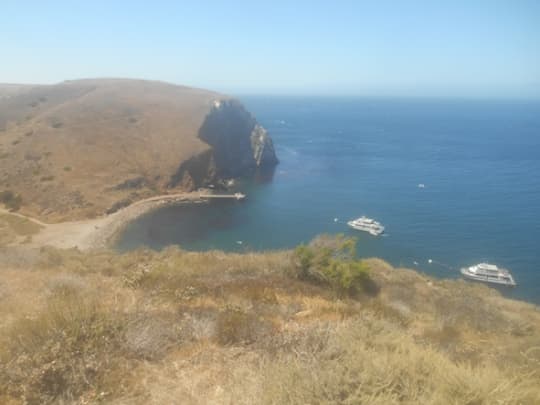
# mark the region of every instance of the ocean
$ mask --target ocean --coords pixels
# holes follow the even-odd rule
[[[117,248],[124,251],[146,246],[157,249],[176,243],[189,250],[221,249],[228,251],[268,250],[294,247],[322,233],[341,233],[358,237],[358,255],[367,257],[378,256],[397,266],[410,267],[437,277],[459,278],[459,268],[485,261],[509,268],[519,285],[513,289],[504,289],[503,294],[540,304],[540,101],[483,101],[475,100],[282,97],[248,96],[240,99],[272,136],[280,162],[273,174],[240,181],[239,188],[249,196],[245,202],[224,201],[186,206],[166,207],[148,214],[131,223],[118,241]],[[345,221],[363,215],[375,218],[386,226],[386,235],[377,238],[348,228]]]

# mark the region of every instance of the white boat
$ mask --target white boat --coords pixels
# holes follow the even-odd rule
[[[472,280],[495,284],[513,286],[517,285],[513,277],[507,269],[500,268],[495,265],[484,263],[480,263],[476,265],[461,269],[461,274],[466,278]]]
[[[380,236],[384,231],[384,226],[380,223],[368,217],[362,216],[362,217],[346,222],[352,228],[358,230],[367,232],[374,236]]]

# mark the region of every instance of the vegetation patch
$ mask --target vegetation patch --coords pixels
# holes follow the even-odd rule
[[[120,183],[113,187],[114,190],[122,190],[135,189],[139,189],[147,185],[147,183],[146,179],[142,176],[138,176],[138,177],[131,178],[126,180],[121,183]]]
[[[0,369],[0,391],[14,397],[25,398],[25,402],[31,403],[72,402],[86,392],[102,390],[106,383],[105,374],[114,369],[116,356],[122,346],[121,342],[124,325],[120,315],[103,310],[97,303],[77,297],[54,297],[49,303],[45,311],[33,319],[22,319],[12,326],[10,334],[6,336],[9,342],[16,343],[3,346],[2,354],[2,365]]]
[[[216,338],[219,343],[223,345],[250,344],[269,335],[272,331],[271,323],[261,317],[257,317],[255,313],[246,312],[240,308],[234,307],[228,307],[218,314],[216,329]]]
[[[107,214],[111,214],[115,212],[132,204],[132,200],[128,198],[124,199],[123,199],[116,202],[109,208],[106,211]]]
[[[12,211],[16,211],[21,207],[22,203],[22,197],[18,194],[16,194],[10,190],[5,190],[1,192],[0,193],[0,202],[4,204],[8,209]]]
[[[143,249],[123,254],[101,251],[83,253],[75,249],[42,248],[33,259],[19,264],[20,249],[0,249],[0,403],[234,403],[234,404],[536,404],[540,398],[540,314],[534,305],[507,300],[481,286],[450,280],[436,280],[406,269],[396,269],[379,259],[356,259],[352,251],[353,243],[343,237],[324,236],[297,250],[238,254],[221,251],[187,252],[173,247],[159,252]],[[365,288],[367,275],[356,276],[356,272],[366,272],[370,282],[377,285],[376,297]],[[486,308],[499,315],[496,318],[485,317]],[[349,263],[361,262],[361,271]],[[464,319],[460,313],[474,307]]]
[[[295,350],[304,356],[288,352],[270,360],[262,369],[264,385],[262,391],[262,403],[273,404],[298,404],[317,403],[340,404],[503,404],[532,404],[536,402],[538,392],[532,379],[528,378],[525,373],[511,376],[492,365],[487,369],[483,367],[465,367],[451,361],[442,353],[427,347],[418,346],[405,331],[386,321],[367,313],[361,317],[344,322],[337,327],[326,331],[328,338],[319,346],[314,346],[305,341]]]
[[[342,235],[335,236],[321,235],[315,239],[308,245],[302,245],[296,248],[293,256],[294,264],[294,273],[298,278],[324,284],[329,285],[338,296],[352,296],[364,292],[376,293],[377,289],[369,276],[369,266],[364,262],[356,258],[356,240],[352,238],[346,238]]]

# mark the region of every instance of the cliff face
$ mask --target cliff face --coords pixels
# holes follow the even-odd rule
[[[212,108],[199,131],[199,138],[212,146],[217,173],[221,176],[237,176],[249,170],[273,166],[278,162],[271,139],[264,128],[258,124],[254,117],[235,99],[214,101]]]
[[[238,101],[217,93],[164,83],[138,80],[106,79],[71,81],[49,86],[19,86],[15,90],[0,86],[0,192],[9,191],[21,198],[21,211],[53,222],[95,216],[105,213],[120,202],[124,204],[174,189],[191,190],[228,178],[252,173],[257,169],[275,165],[277,161],[271,139],[250,113]]]
[[[263,169],[275,166],[278,162],[271,138],[267,132],[243,106],[239,101],[232,99],[220,99],[213,102],[211,108],[198,132],[198,136],[201,140],[210,145],[211,149],[183,163],[171,179],[170,186],[173,187],[179,185],[185,188],[194,189],[219,180],[239,176],[250,173],[259,168]]]

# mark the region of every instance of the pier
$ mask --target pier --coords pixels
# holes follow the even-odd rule
[[[244,200],[246,197],[246,195],[242,193],[236,192],[238,193],[230,194],[200,194],[200,198],[203,199],[229,199]]]
[[[186,193],[169,194],[156,196],[141,200],[133,204],[132,206],[150,203],[159,204],[166,204],[188,202],[200,202],[211,199],[227,199],[244,200],[247,196],[244,194],[239,192],[232,194],[213,194],[209,191],[204,189],[198,192]]]

